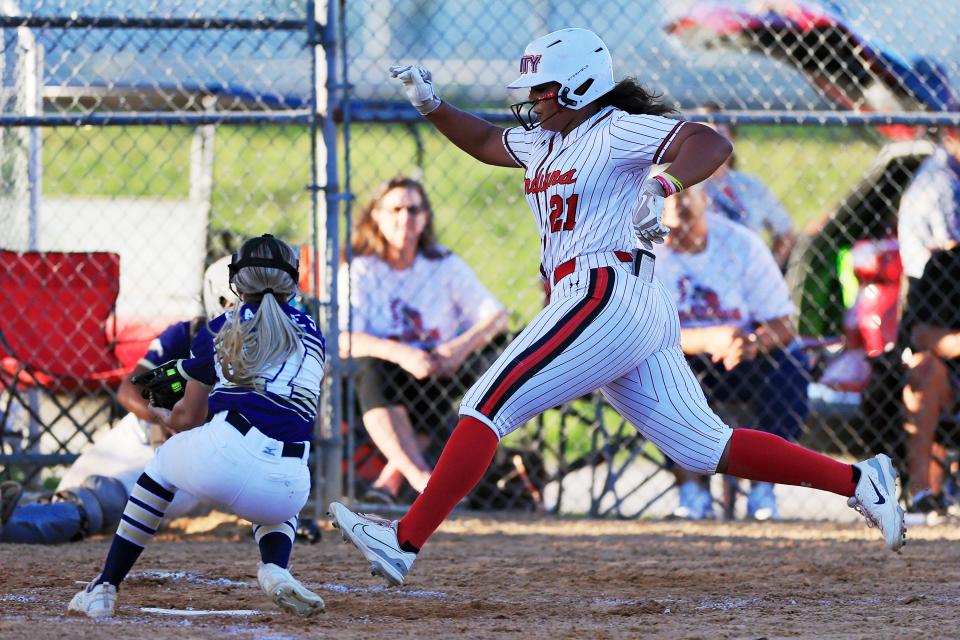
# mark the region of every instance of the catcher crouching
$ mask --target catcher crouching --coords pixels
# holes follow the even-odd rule
[[[210,321],[209,330],[197,333],[190,350],[194,357],[169,362],[138,377],[143,392],[151,399],[150,410],[156,421],[175,434],[161,446],[134,486],[100,574],[72,598],[67,611],[98,618],[115,614],[118,588],[156,532],[166,510],[180,489],[251,521],[261,560],[257,574],[259,585],[285,611],[307,618],[325,610],[323,600],[300,584],[287,570],[300,512],[310,493],[310,475],[307,465],[311,437],[318,406],[325,354],[324,338],[313,319],[290,306],[299,279],[297,254],[290,246],[268,234],[248,241],[232,256],[228,279],[243,305]]]

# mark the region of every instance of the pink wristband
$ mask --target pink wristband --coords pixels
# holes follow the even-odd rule
[[[660,183],[664,190],[665,196],[669,196],[675,194],[676,190],[672,182],[661,175],[656,175],[653,179]]]

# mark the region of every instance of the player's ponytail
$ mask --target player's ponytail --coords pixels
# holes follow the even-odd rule
[[[631,114],[660,115],[670,115],[678,112],[663,99],[663,94],[648,91],[634,78],[625,78],[617,83],[612,90],[597,99],[597,103],[601,107],[612,106]]]
[[[303,329],[284,312],[280,303],[289,301],[297,292],[298,284],[292,274],[296,274],[297,255],[289,245],[270,236],[249,240],[240,250],[231,269],[231,283],[244,303],[260,303],[256,312],[242,308],[228,314],[225,324],[217,334],[215,344],[224,377],[236,385],[257,387],[259,375],[268,368],[279,364],[298,351]],[[285,266],[275,267],[267,266],[271,261]]]

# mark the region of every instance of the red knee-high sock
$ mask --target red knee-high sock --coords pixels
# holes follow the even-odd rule
[[[472,417],[462,417],[446,445],[423,493],[417,498],[408,512],[398,523],[398,541],[406,548],[414,547],[418,551],[454,508],[481,479],[492,461],[498,444],[498,438],[487,425]]]
[[[856,487],[852,465],[842,463],[787,441],[776,435],[749,429],[735,429],[730,441],[727,474],[750,480],[811,487],[849,497],[853,495]]]

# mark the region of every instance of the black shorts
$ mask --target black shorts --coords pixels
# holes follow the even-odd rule
[[[456,393],[454,381],[434,378],[419,380],[394,363],[374,358],[366,357],[356,359],[355,391],[357,402],[358,418],[370,410],[398,405],[406,408],[415,430],[424,433],[436,434],[438,429],[448,430],[447,422],[453,411],[453,404]]]
[[[373,409],[401,405],[407,409],[412,425],[417,432],[433,436],[440,436],[444,442],[456,423],[459,402],[465,392],[494,361],[503,347],[502,340],[497,340],[486,348],[469,356],[453,378],[429,378],[418,380],[395,363],[371,357],[356,358],[354,385],[358,426],[363,414]]]

